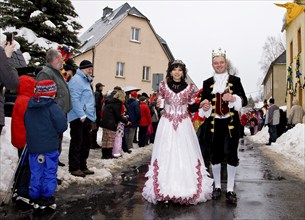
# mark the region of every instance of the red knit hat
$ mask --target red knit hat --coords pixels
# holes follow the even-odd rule
[[[55,82],[52,80],[41,80],[43,81],[39,81],[36,85],[36,89],[35,94],[36,97],[47,96],[51,97],[55,95],[56,95],[57,89]]]
[[[132,91],[130,94],[132,97],[136,99],[138,94],[137,93],[136,91]]]

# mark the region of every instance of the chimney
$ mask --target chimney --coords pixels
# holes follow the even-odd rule
[[[108,7],[108,6],[104,8],[103,11],[103,17],[101,18],[105,18],[107,14],[111,13],[113,9]]]

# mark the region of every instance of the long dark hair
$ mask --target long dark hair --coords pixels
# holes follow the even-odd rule
[[[187,77],[187,69],[185,64],[180,60],[173,60],[175,61],[170,61],[168,64],[166,79],[167,82],[173,82],[173,77],[171,75],[172,70],[175,68],[179,67],[181,68],[183,72],[183,76],[181,78],[181,82],[184,83]]]

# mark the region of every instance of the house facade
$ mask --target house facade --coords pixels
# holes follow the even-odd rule
[[[291,109],[293,100],[298,99],[299,103],[303,108],[305,110],[305,56],[305,12],[304,14],[305,6],[305,1],[300,1],[298,6],[300,11],[298,15],[292,20],[288,24],[286,20],[286,46],[287,50],[286,57],[286,73],[287,77],[286,86],[287,114],[289,114]],[[305,123],[305,117],[303,117],[303,123]],[[288,10],[287,8],[287,13],[289,13]]]
[[[282,89],[285,88],[286,82],[286,51],[285,51],[271,63],[266,75],[262,83],[264,86],[264,97],[268,100],[272,97],[274,98],[276,103],[278,106],[282,106],[286,105],[286,95],[285,90]]]
[[[104,92],[111,91],[115,86],[119,86],[123,88],[129,86],[133,86],[141,89],[140,93],[144,92],[150,94],[158,89],[159,82],[165,78],[168,62],[174,60],[174,58],[167,44],[154,30],[149,20],[140,12],[134,7],[130,7],[127,2],[120,7],[114,10],[108,7],[104,8],[103,17],[94,23],[80,38],[82,44],[79,49],[80,53],[73,59],[78,65],[82,60],[86,59],[92,62],[94,66],[94,85],[99,82],[105,85]]]

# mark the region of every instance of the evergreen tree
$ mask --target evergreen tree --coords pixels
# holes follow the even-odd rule
[[[72,51],[76,50],[79,46],[80,43],[77,37],[78,32],[82,27],[74,18],[78,16],[70,0],[5,0],[0,2],[0,26],[4,31],[4,33],[13,31],[15,35],[14,39],[20,44],[20,48],[22,52],[27,52],[30,54],[31,58],[29,66],[41,65],[45,63],[45,54],[48,49],[57,47],[57,45],[64,45]]]

